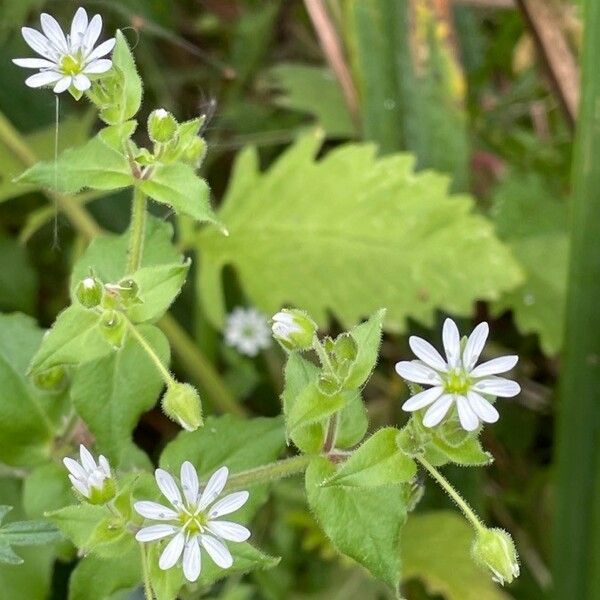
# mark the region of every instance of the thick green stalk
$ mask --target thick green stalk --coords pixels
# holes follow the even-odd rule
[[[147,555],[145,544],[140,543],[140,547],[142,568],[143,579],[144,585],[144,590],[145,600],[154,600],[150,578]]]
[[[561,401],[557,424],[557,459],[554,528],[554,564],[555,598],[562,600],[600,598],[600,570],[597,566],[597,558],[600,554],[600,317],[600,253],[597,246],[600,234],[600,77],[597,60],[600,55],[600,3],[596,0],[585,0],[585,33],[583,51],[583,82],[581,104],[573,167],[573,199],[571,221],[571,252],[563,368],[560,386]]]
[[[130,235],[129,242],[127,260],[127,274],[132,274],[140,268],[142,259],[147,216],[147,200],[144,194],[136,187],[134,187],[133,194],[129,235]]]
[[[305,455],[300,455],[280,460],[269,464],[237,473],[231,476],[228,481],[227,486],[227,490],[242,489],[255,485],[267,483],[294,475],[302,473],[307,469],[312,457]]]

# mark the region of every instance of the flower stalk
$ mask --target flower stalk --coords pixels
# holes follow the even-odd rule
[[[140,191],[138,187],[134,187],[132,203],[132,207],[130,227],[130,235],[127,259],[127,274],[132,274],[140,268],[142,259],[147,216],[147,200],[145,195]]]

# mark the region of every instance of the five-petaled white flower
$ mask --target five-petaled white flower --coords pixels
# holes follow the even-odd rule
[[[225,341],[227,345],[234,347],[241,353],[250,356],[256,356],[260,350],[270,347],[271,341],[271,335],[267,319],[261,312],[254,308],[248,308],[236,307],[227,317],[225,332]]]
[[[250,536],[250,531],[244,526],[228,521],[216,520],[222,516],[232,513],[245,504],[249,496],[247,491],[234,492],[215,502],[223,490],[228,478],[228,467],[221,467],[210,478],[204,490],[200,493],[197,471],[191,463],[187,461],[181,465],[181,480],[182,495],[173,477],[164,469],[157,469],[155,473],[156,482],[162,493],[172,505],[174,509],[149,501],[139,501],[134,504],[135,510],[145,518],[165,522],[161,524],[144,527],[136,533],[136,539],[141,542],[148,542],[173,536],[164,549],[159,559],[159,567],[164,570],[174,567],[182,556],[183,572],[188,581],[193,582],[197,580],[201,571],[201,545],[218,566],[225,569],[231,567],[233,559],[227,547],[221,540],[236,542],[245,542]]]
[[[94,45],[99,38],[102,26],[102,17],[97,14],[88,23],[88,16],[84,8],[80,8],[76,11],[71,25],[70,34],[65,35],[57,21],[50,14],[42,13],[40,18],[43,34],[36,30],[28,27],[22,27],[22,34],[26,42],[41,58],[24,58],[12,59],[16,65],[26,68],[39,69],[39,72],[27,78],[25,82],[27,86],[35,88],[54,84],[53,91],[58,94],[72,87],[82,93],[91,87],[90,75],[103,74],[113,66],[111,60],[103,57],[112,51],[115,44],[115,38],[107,40],[94,49]]]
[[[410,347],[419,360],[403,361],[396,364],[396,372],[408,381],[434,386],[426,390],[416,394],[406,401],[402,408],[406,411],[414,411],[430,406],[423,417],[423,424],[427,427],[432,427],[440,423],[455,402],[461,426],[468,431],[474,431],[479,425],[480,421],[491,423],[496,422],[500,416],[494,406],[483,396],[514,397],[520,392],[520,387],[516,382],[496,376],[511,370],[516,364],[519,358],[515,355],[499,357],[475,366],[487,339],[489,331],[488,323],[482,322],[476,327],[468,338],[463,350],[458,329],[454,321],[446,318],[443,328],[443,343],[446,356],[446,361],[431,344],[418,336],[411,336],[409,340]]]
[[[80,445],[80,463],[69,457],[63,458],[63,462],[69,472],[69,478],[74,488],[91,503],[100,504],[107,502],[114,494],[114,484],[111,478],[111,470],[108,460],[102,455],[99,456],[97,464],[91,453],[82,445]]]

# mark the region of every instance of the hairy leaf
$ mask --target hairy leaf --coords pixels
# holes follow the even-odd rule
[[[5,311],[16,310],[32,313],[34,309],[37,289],[37,276],[31,265],[25,248],[14,239],[0,234],[0,309]]]

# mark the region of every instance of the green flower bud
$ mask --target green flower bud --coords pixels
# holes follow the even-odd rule
[[[203,425],[200,396],[194,387],[188,384],[176,382],[169,385],[162,399],[162,408],[164,412],[169,418],[178,423],[187,431],[194,431]]]
[[[197,136],[195,136],[185,148],[183,156],[184,160],[195,168],[199,168],[204,160],[206,153],[206,144],[205,140]]]
[[[173,115],[164,109],[161,108],[153,111],[149,116],[148,121],[148,131],[150,139],[156,143],[167,143],[172,140],[176,133],[177,132],[178,124]]]
[[[106,310],[102,316],[99,327],[104,336],[115,348],[119,348],[122,346],[125,336],[127,328],[126,322],[123,316],[120,312],[113,310]]]
[[[89,495],[83,497],[86,502],[96,505],[104,505],[114,498],[116,494],[116,486],[114,481],[111,477],[103,481],[101,488],[93,487],[90,488]]]
[[[275,314],[272,319],[272,330],[274,338],[288,351],[300,350],[301,351],[311,349],[317,328],[316,323],[310,318],[306,312],[295,309],[284,309]]]
[[[518,555],[514,543],[510,535],[505,531],[499,528],[493,528],[480,531],[472,547],[472,554],[477,563],[491,571],[493,575],[493,580],[502,585],[505,583],[511,583],[515,578],[519,576],[520,570],[518,560]]]
[[[80,281],[76,288],[75,295],[80,304],[86,308],[91,309],[96,307],[101,303],[103,294],[103,285],[98,279],[92,276],[90,276]]]
[[[58,365],[36,374],[33,377],[34,384],[39,388],[45,391],[59,392],[66,388],[67,380],[67,375],[63,366]]]

